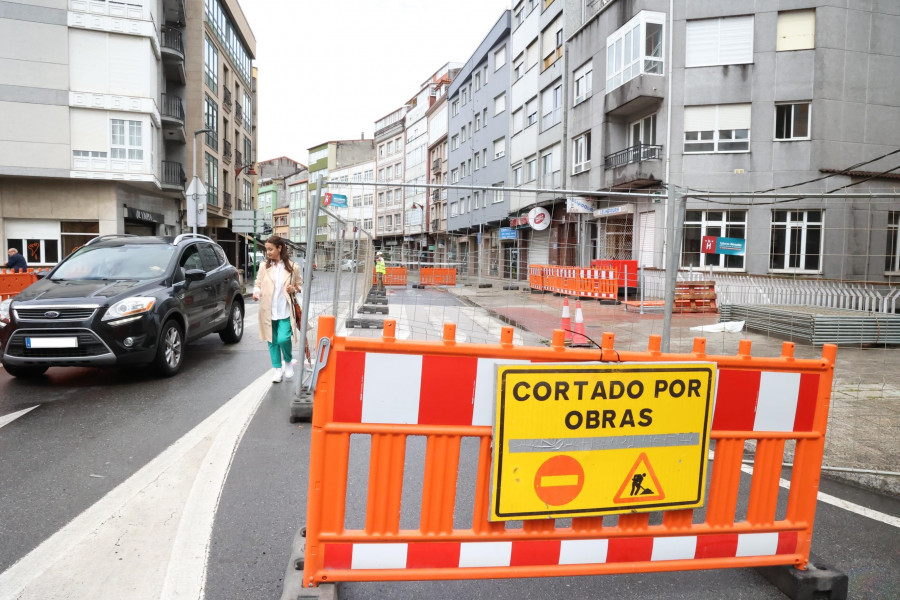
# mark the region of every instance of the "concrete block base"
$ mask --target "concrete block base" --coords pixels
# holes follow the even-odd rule
[[[290,406],[290,414],[289,423],[295,423],[302,421],[310,421],[313,413],[313,394],[307,391],[303,391],[293,397]]]
[[[806,570],[801,570],[791,565],[767,567],[760,567],[756,570],[792,600],[846,600],[848,593],[849,581],[847,575],[833,568],[822,563],[818,558],[811,556]]]

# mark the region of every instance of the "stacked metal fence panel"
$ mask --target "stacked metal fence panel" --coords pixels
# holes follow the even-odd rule
[[[743,304],[720,304],[720,320],[725,321],[745,321],[748,330],[760,331],[790,338],[804,340],[816,346],[831,343],[839,345],[880,344],[900,344],[900,315],[877,313],[863,313],[855,310],[814,307],[762,306]]]

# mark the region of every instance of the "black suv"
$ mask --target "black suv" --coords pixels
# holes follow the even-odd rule
[[[0,305],[0,359],[8,373],[18,377],[40,376],[51,366],[101,366],[154,364],[162,375],[173,376],[182,366],[185,344],[212,332],[218,332],[224,343],[233,344],[242,340],[244,307],[237,270],[229,262],[222,248],[207,236],[184,234],[177,237],[142,237],[127,235],[106,235],[95,238],[68,256],[42,279]]]

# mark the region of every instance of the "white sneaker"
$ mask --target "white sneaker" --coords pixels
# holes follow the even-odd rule
[[[282,381],[283,375],[283,370],[280,366],[279,368],[275,368],[274,371],[272,378],[272,382],[274,383],[278,383]]]
[[[292,360],[284,366],[284,379],[291,379],[294,375],[294,365],[296,364],[296,360]]]

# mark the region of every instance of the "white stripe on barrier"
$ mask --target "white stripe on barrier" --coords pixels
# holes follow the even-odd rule
[[[511,541],[505,542],[461,542],[459,564],[459,568],[472,567],[494,567],[509,566],[511,561],[512,545]]]
[[[778,541],[778,532],[770,532],[768,533],[759,533],[739,534],[735,557],[776,555],[777,551]]]
[[[353,569],[406,569],[407,559],[408,543],[374,543],[372,544],[357,544],[353,545],[351,567]]]
[[[418,422],[419,402],[421,384],[422,362],[422,355],[402,355],[375,353],[366,353],[366,358],[363,387],[363,402],[361,422],[370,423],[414,424]],[[391,390],[386,392],[377,390]]]
[[[582,564],[605,563],[607,558],[608,544],[608,539],[601,539],[599,540],[562,540],[560,547],[559,564]]]
[[[679,536],[677,537],[663,537],[654,539],[651,557],[651,561],[657,561],[687,559],[694,559],[695,557],[697,542],[697,536]]]
[[[785,373],[764,371],[761,372],[756,413],[754,424],[754,431],[765,431],[788,432],[793,431],[799,392],[800,380],[800,373]]]
[[[495,366],[499,364],[530,364],[531,361],[487,358],[478,358],[477,363],[477,368],[474,392],[472,426],[482,425],[489,426],[493,425],[496,402],[495,389]]]

